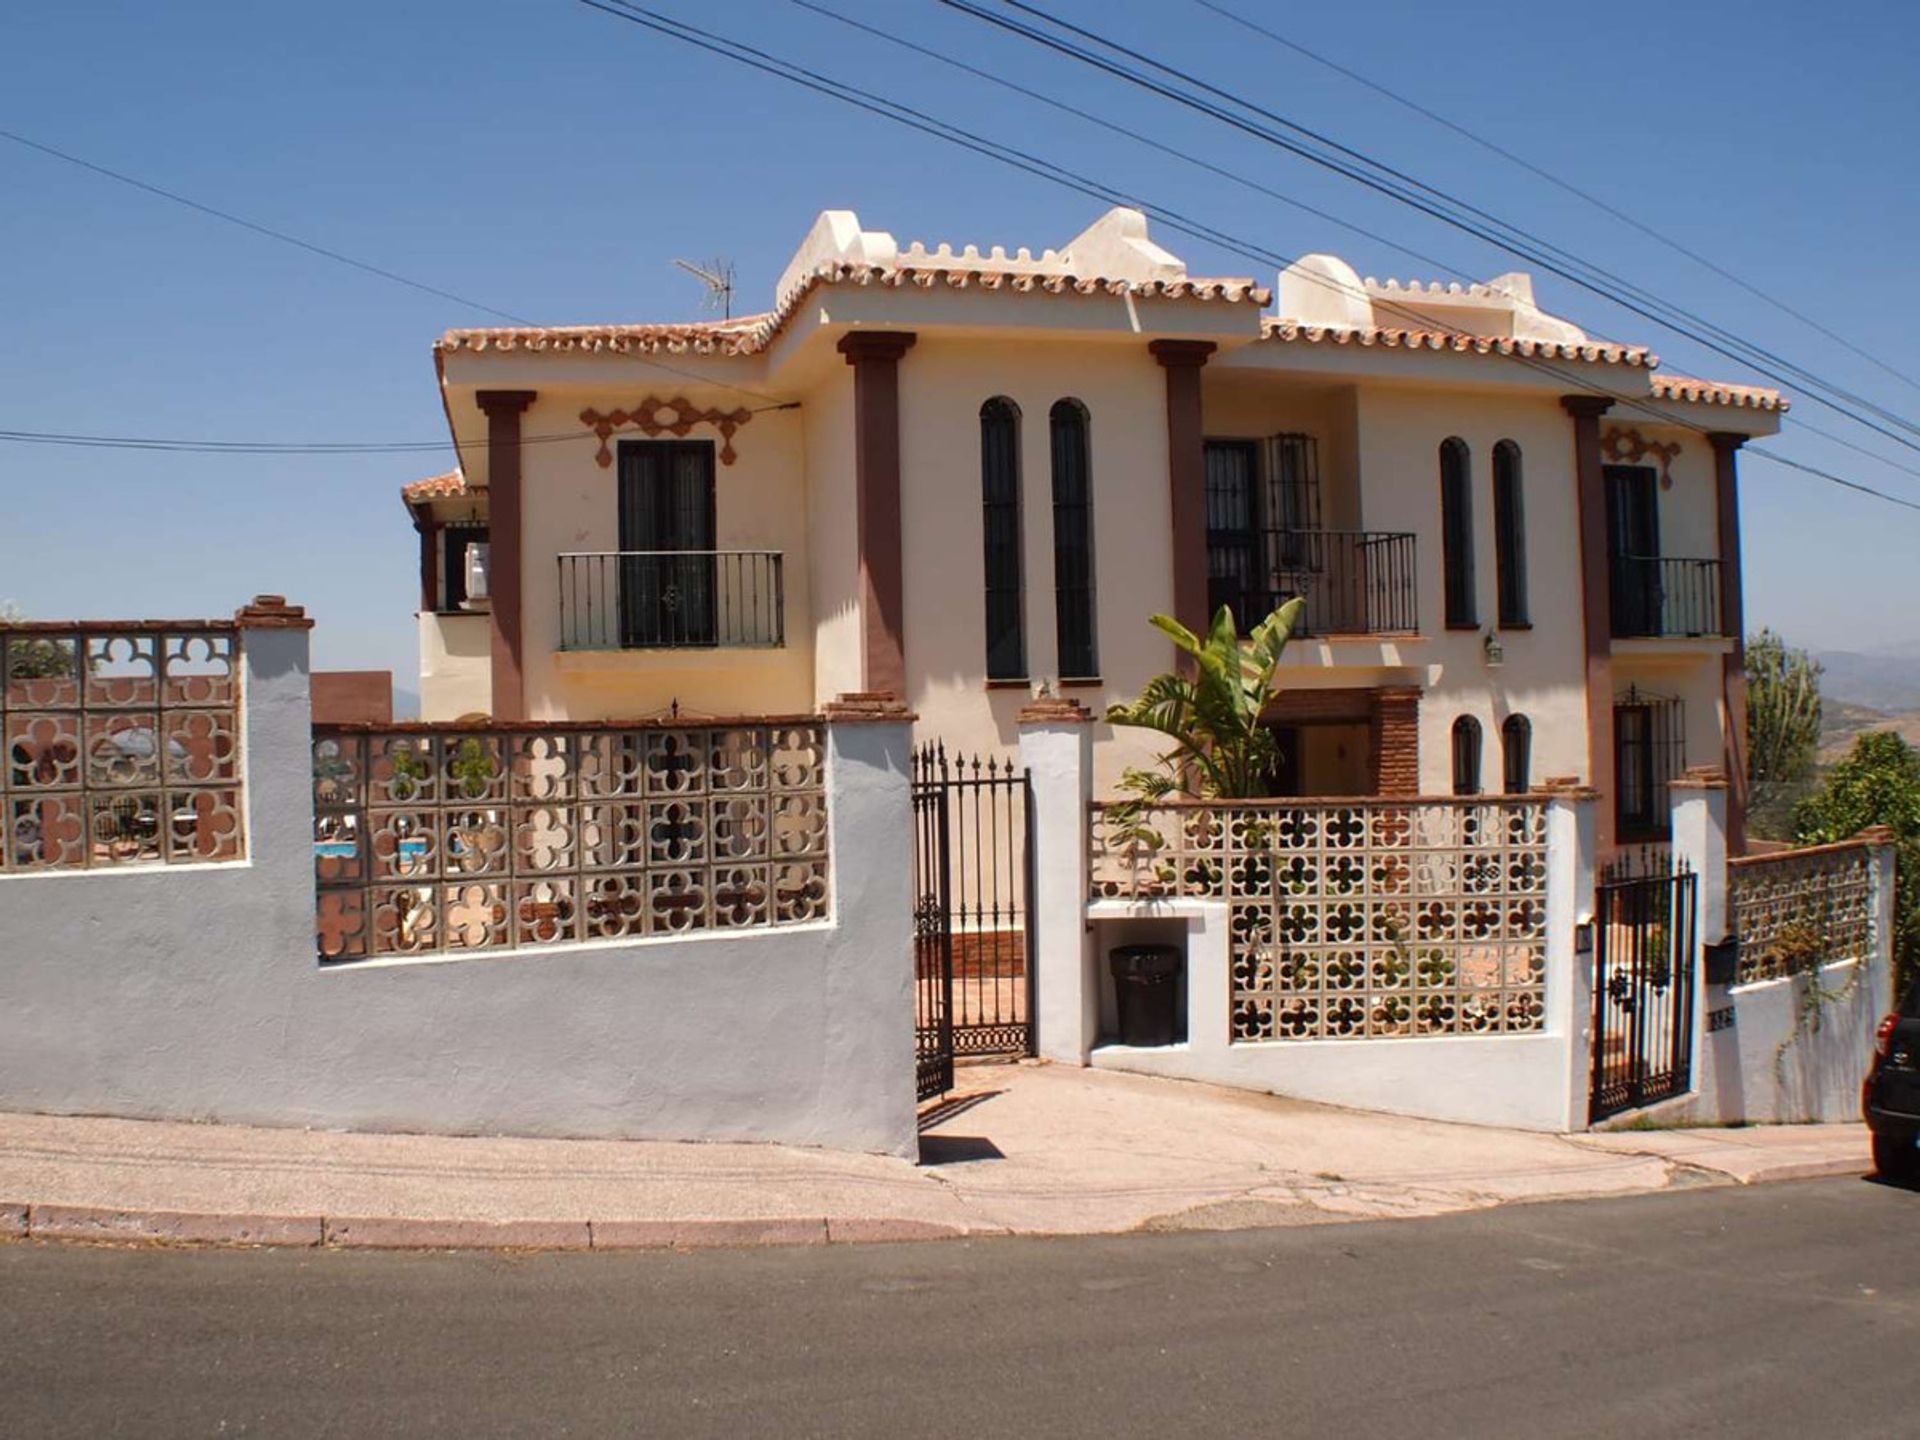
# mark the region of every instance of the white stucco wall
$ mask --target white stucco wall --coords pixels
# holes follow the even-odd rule
[[[1532,777],[1587,775],[1584,648],[1573,445],[1569,420],[1553,395],[1376,386],[1362,387],[1359,398],[1359,451],[1364,528],[1413,531],[1417,537],[1420,624],[1428,640],[1419,657],[1426,668],[1420,715],[1420,789],[1440,795],[1451,790],[1451,730],[1463,713],[1479,720],[1483,740],[1482,783],[1489,791],[1500,787],[1500,728],[1510,714],[1525,714],[1532,726]],[[1483,634],[1499,629],[1492,468],[1494,446],[1505,439],[1521,447],[1530,630],[1499,630],[1505,658],[1498,668],[1486,663]],[[1465,441],[1470,455],[1478,629],[1446,629],[1439,470],[1439,445],[1453,435]]]
[[[814,708],[811,581],[804,427],[801,411],[767,409],[755,414],[733,434],[734,464],[719,462],[720,435],[709,425],[696,425],[684,439],[715,444],[716,549],[782,552],[787,643],[780,648],[562,653],[558,554],[618,550],[618,445],[649,438],[631,427],[608,438],[615,462],[602,469],[595,460],[598,442],[528,444],[523,450],[522,509],[523,670],[528,717],[538,719],[623,718],[661,713],[677,700],[684,713],[714,715],[800,713]],[[739,394],[677,383],[665,391],[658,376],[642,384],[611,387],[546,386],[522,417],[523,433],[533,437],[582,430],[578,416],[588,406],[604,412],[634,406],[647,392],[685,395],[694,406],[731,410],[751,402]]]
[[[417,617],[419,627],[421,719],[433,721],[459,719],[471,714],[489,714],[492,709],[491,678],[491,615],[483,610],[459,614],[420,612]]]
[[[803,414],[809,536],[807,559],[814,618],[814,702],[824,704],[842,694],[863,690],[862,643],[859,603],[857,492],[855,464],[855,417],[852,367],[841,365],[828,371],[808,393]]]
[[[1013,716],[1031,697],[1025,686],[988,689],[985,680],[985,635],[979,413],[986,400],[1004,395],[1021,409],[1022,525],[1027,670],[1033,680],[1058,678],[1049,411],[1062,398],[1078,399],[1088,410],[1093,502],[1097,653],[1104,685],[1071,691],[1098,714],[1111,701],[1131,696],[1171,662],[1172,647],[1146,624],[1150,614],[1171,609],[1171,546],[1168,515],[1164,372],[1147,351],[1145,340],[1010,339],[924,334],[900,364],[908,700],[927,732],[963,751],[1011,754],[1017,742]],[[1153,753],[1133,735],[1117,740],[1103,724],[1097,729],[1097,768],[1107,777]]]
[[[831,726],[828,779],[834,891],[831,921],[774,930],[319,968],[315,956],[306,633],[258,629],[245,634],[249,860],[242,864],[0,877],[0,1109],[425,1132],[781,1141],[907,1155],[914,1143],[909,847],[905,726]]]

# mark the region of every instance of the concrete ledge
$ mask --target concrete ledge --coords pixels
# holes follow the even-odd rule
[[[322,1241],[323,1223],[320,1216],[261,1216],[129,1210],[79,1206],[32,1205],[28,1214],[27,1233],[31,1238],[92,1241],[317,1247]]]
[[[439,1220],[395,1217],[329,1218],[324,1223],[324,1243],[333,1248],[410,1248],[587,1249],[591,1244],[590,1227],[586,1221],[507,1221]]]
[[[593,1248],[694,1248],[825,1244],[828,1237],[828,1220],[821,1218],[745,1220],[685,1220],[667,1221],[633,1220],[594,1222],[591,1227]]]
[[[907,1219],[835,1219],[830,1217],[826,1223],[826,1238],[831,1243],[881,1243],[947,1240],[980,1233],[1007,1233],[1003,1231],[978,1232],[947,1224]]]
[[[210,1214],[56,1205],[0,1204],[0,1240],[19,1239],[161,1244],[400,1249],[679,1249],[936,1241],[1009,1232],[910,1219],[822,1217],[706,1220],[518,1221],[442,1220],[407,1217],[341,1217]]]

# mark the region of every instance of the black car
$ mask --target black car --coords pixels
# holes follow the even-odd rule
[[[1877,1031],[1875,1052],[1862,1094],[1864,1116],[1871,1132],[1875,1167],[1884,1178],[1920,1182],[1920,982],[1914,983],[1897,1010],[1883,1019]]]

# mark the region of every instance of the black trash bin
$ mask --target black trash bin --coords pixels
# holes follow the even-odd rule
[[[1175,1043],[1177,1031],[1177,985],[1182,963],[1181,949],[1168,945],[1134,945],[1118,947],[1110,953],[1110,967],[1114,983],[1121,1044],[1143,1047],[1163,1046]]]

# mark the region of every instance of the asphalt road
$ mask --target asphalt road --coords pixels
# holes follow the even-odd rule
[[[720,1252],[520,1255],[119,1249],[0,1244],[0,1437],[261,1436],[1038,1436],[1387,1436],[1915,1436],[1920,1426],[1920,1195],[1849,1179],[1507,1208],[1463,1216],[1228,1233]]]

